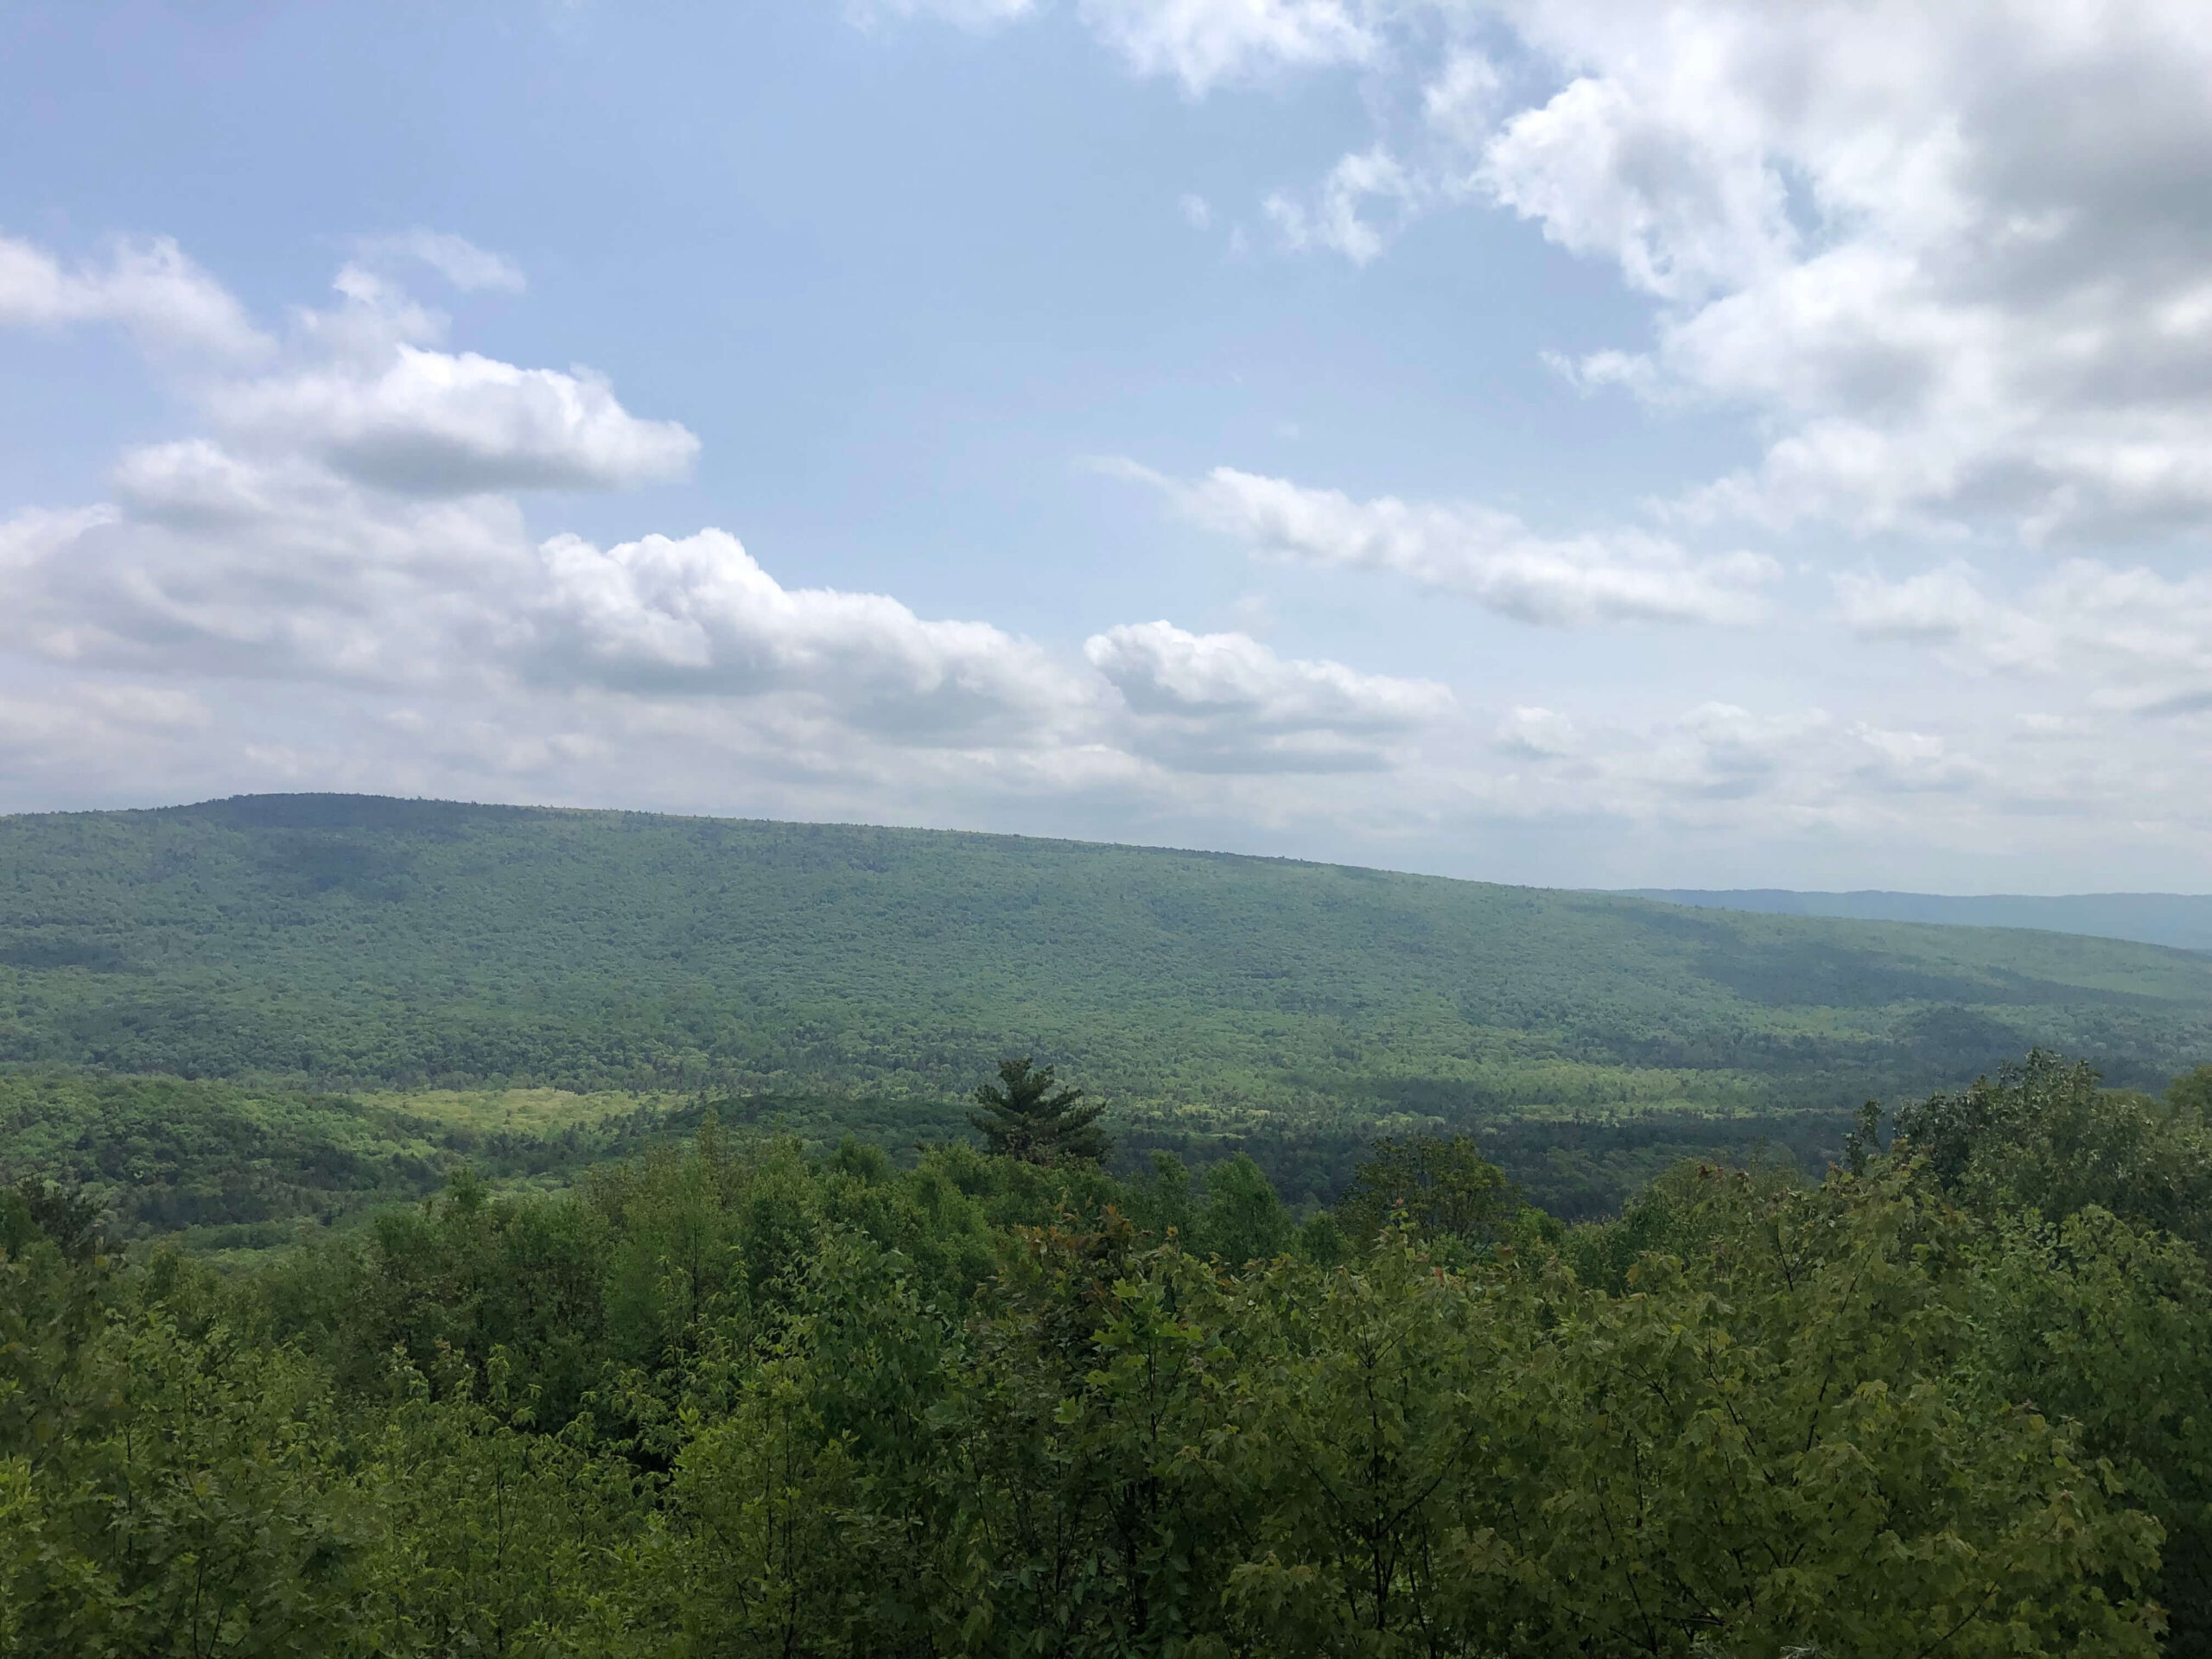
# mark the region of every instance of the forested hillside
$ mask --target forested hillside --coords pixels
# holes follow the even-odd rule
[[[8,817],[0,834],[0,1058],[205,1077],[280,1077],[350,1085],[493,1081],[594,1086],[963,1093],[1000,1053],[1034,1051],[1124,1107],[1573,1115],[1649,1104],[1805,1109],[1960,1079],[2040,1041],[2097,1062],[2113,1082],[2154,1084],[2212,1052],[2212,961],[2156,948],[2050,935],[1758,916],[1304,863],[1000,836],[307,796],[245,798],[173,810]]]

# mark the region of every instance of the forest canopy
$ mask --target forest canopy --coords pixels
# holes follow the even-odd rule
[[[2104,1090],[2084,1067],[2039,1053],[2018,1070],[1902,1109],[1822,1177],[1686,1163],[1609,1221],[1567,1226],[1526,1204],[1465,1144],[1378,1146],[1341,1211],[1298,1221],[1248,1162],[1192,1177],[1165,1155],[1137,1179],[941,1145],[906,1169],[858,1141],[810,1159],[790,1139],[735,1140],[716,1122],[555,1195],[499,1194],[463,1173],[438,1194],[226,1276],[162,1246],[117,1254],[62,1192],[37,1182],[0,1198],[0,1651],[22,1652],[681,1654],[2142,1654],[2203,1651],[2212,1450],[2212,1277],[2190,1218],[2210,1198],[2203,1072],[2154,1097]]]

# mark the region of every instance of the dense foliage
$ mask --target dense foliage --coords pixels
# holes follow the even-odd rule
[[[78,1186],[100,1202],[121,1237],[170,1237],[199,1252],[289,1244],[304,1226],[348,1225],[376,1205],[433,1194],[464,1164],[498,1185],[565,1186],[594,1166],[690,1138],[710,1115],[730,1130],[790,1134],[818,1156],[852,1137],[910,1165],[922,1146],[972,1138],[971,1107],[955,1101],[860,1095],[568,1095],[545,1090],[340,1095],[277,1084],[123,1077],[43,1070],[0,1076],[0,1184],[32,1175]],[[1491,1121],[1475,1131],[1483,1156],[1503,1167],[1541,1207],[1570,1219],[1611,1213],[1658,1172],[1685,1157],[1725,1159],[1762,1142],[1812,1168],[1840,1148],[1840,1129],[1823,1114],[1719,1119],[1678,1110],[1609,1122]],[[1150,1169],[1153,1154],[1165,1151],[1200,1169],[1239,1155],[1253,1160],[1287,1201],[1301,1208],[1333,1203],[1345,1192],[1373,1135],[1355,1123],[1279,1127],[1266,1118],[1227,1126],[1208,1113],[1117,1122],[1114,1166],[1126,1173]]]
[[[1469,1142],[1380,1147],[1339,1214],[1297,1224],[1248,1160],[1191,1177],[1166,1158],[1136,1180],[943,1146],[906,1169],[858,1141],[810,1159],[790,1139],[734,1141],[716,1124],[551,1197],[496,1196],[464,1172],[440,1194],[226,1279],[169,1250],[115,1257],[80,1205],[36,1184],[0,1199],[0,1653],[266,1654],[2094,1655],[2206,1652],[2202,1559],[2212,1478],[2212,1280],[2187,1226],[2208,1150],[2202,1075],[2151,1101],[2041,1055],[2018,1071],[1907,1109],[1887,1150],[1874,1123],[1823,1180],[1691,1164],[1667,1175],[1613,1221],[1570,1228],[1522,1205]]]
[[[2038,1040],[2094,1059],[2115,1082],[2154,1083],[2212,1054],[2212,962],[2177,951],[2050,935],[1688,911],[1630,899],[1515,888],[1279,861],[1006,837],[308,796],[250,798],[174,810],[0,818],[0,1059],[203,1077],[279,1077],[347,1088],[491,1081],[748,1094],[880,1093],[956,1101],[1003,1054],[1034,1054],[1126,1115],[1192,1109],[1369,1135],[1378,1119],[1610,1118],[1645,1108],[1763,1112],[1850,1109],[1862,1098],[1954,1085]]]

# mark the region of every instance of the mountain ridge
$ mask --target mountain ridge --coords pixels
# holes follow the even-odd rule
[[[1690,909],[1630,897],[1482,883],[1250,855],[984,834],[329,795],[245,796],[181,806],[0,819],[0,1060],[208,1077],[277,1076],[410,1087],[435,1080],[606,1086],[861,1090],[957,1096],[1004,1052],[1036,1052],[1118,1102],[1148,1109],[1468,1118],[1688,1108],[1726,1112],[1841,1108],[1860,1096],[1953,1083],[2042,1041],[2097,1060],[2119,1081],[2153,1085],[2212,1052],[2212,961],[2158,946],[2066,936]]]

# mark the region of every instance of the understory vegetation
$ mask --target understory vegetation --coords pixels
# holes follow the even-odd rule
[[[1864,1120],[1821,1179],[1783,1160],[1672,1167],[1609,1219],[1569,1224],[1529,1204],[1467,1137],[1402,1135],[1372,1147],[1332,1210],[1286,1206],[1255,1161],[1231,1157],[1195,1174],[1164,1154],[1120,1178],[1084,1157],[1082,1109],[1008,1076],[1007,1112],[1033,1098],[1024,1158],[942,1143],[902,1164],[857,1137],[824,1149],[706,1121],[551,1193],[497,1190],[458,1160],[436,1191],[226,1274],[168,1244],[114,1245],[98,1202],[32,1178],[0,1199],[0,1653],[138,1655],[2121,1655],[2207,1652],[2212,1499],[2212,1068],[2152,1095],[2104,1088],[2088,1067],[2037,1052],[2022,1067]]]

